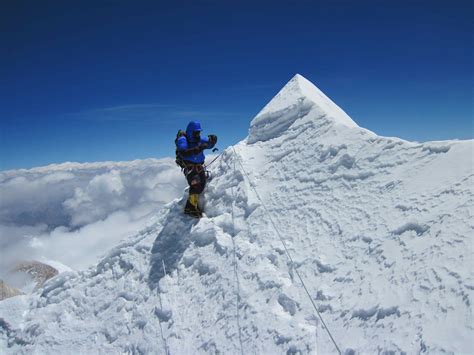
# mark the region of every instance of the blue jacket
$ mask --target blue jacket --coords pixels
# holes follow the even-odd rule
[[[202,131],[200,123],[196,121],[191,121],[188,125],[186,131],[186,137],[182,136],[177,139],[176,144],[178,151],[184,151],[188,149],[193,148],[200,146],[205,149],[212,149],[214,146],[214,144],[210,144],[208,137],[201,137],[197,141],[193,136],[193,132],[197,131],[201,132]],[[204,163],[205,159],[204,153],[201,151],[200,153],[183,156],[182,157],[183,160],[196,164],[200,164]]]

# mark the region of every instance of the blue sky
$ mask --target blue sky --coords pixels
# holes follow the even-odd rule
[[[3,4],[0,16],[0,114],[1,154],[0,169],[24,168],[68,161],[127,160],[174,155],[174,135],[192,119],[200,119],[206,132],[218,134],[221,149],[246,137],[250,120],[295,73],[300,73],[315,84],[340,106],[360,125],[381,135],[396,136],[410,140],[469,139],[473,137],[473,99],[472,32],[473,5],[471,1],[240,1],[120,1],[116,0],[80,1],[18,1]]]

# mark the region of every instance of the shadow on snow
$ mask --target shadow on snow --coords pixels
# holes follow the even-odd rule
[[[198,220],[183,214],[182,200],[174,205],[170,210],[164,224],[163,228],[155,240],[151,252],[151,266],[148,279],[149,286],[152,290],[158,288],[159,282],[165,274],[165,269],[167,274],[172,273],[177,267],[185,251],[191,243],[191,231],[193,226],[197,224]]]

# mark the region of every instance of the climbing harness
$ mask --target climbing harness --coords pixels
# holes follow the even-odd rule
[[[211,173],[207,168],[212,164],[219,158],[221,157],[222,153],[218,154],[210,163],[206,164],[196,164],[188,162],[183,159],[178,149],[176,149],[176,154],[175,163],[179,166],[186,177],[195,170],[198,174],[204,169],[207,181],[211,181],[213,177]],[[175,141],[175,145],[179,138],[183,136],[187,138],[186,134],[181,128],[178,132]],[[212,151],[214,153],[220,149],[217,148],[213,148]]]

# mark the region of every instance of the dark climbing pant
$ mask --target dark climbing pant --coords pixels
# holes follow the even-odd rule
[[[206,173],[203,165],[197,164],[195,165],[189,165],[184,169],[184,173],[186,177],[188,183],[190,187],[189,194],[200,194],[204,190],[206,183]]]

